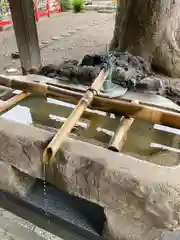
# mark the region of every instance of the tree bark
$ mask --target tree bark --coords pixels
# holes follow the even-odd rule
[[[180,0],[120,0],[117,10],[115,24],[114,35],[110,45],[111,50],[121,51],[122,52],[127,51],[134,55],[143,57],[146,60],[154,67],[158,70],[160,70],[167,75],[171,77],[180,77],[180,50],[178,45],[177,36],[178,31],[180,24]]]

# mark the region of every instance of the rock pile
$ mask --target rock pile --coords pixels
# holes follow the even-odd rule
[[[119,52],[115,52],[113,55],[113,64],[112,81],[122,87],[130,90],[137,91],[153,91],[159,94],[168,98],[180,106],[180,91],[169,86],[163,86],[163,82],[161,78],[156,76],[154,72],[151,69],[148,63],[143,58],[138,56],[134,56],[127,52],[123,53]],[[65,81],[70,83],[86,85],[91,85],[93,80],[99,73],[102,68],[103,67],[108,64],[108,59],[106,54],[94,54],[90,55],[85,55],[81,61],[81,62],[74,60],[65,61],[57,65],[52,64],[42,67],[38,74],[52,78],[58,79],[62,81]]]

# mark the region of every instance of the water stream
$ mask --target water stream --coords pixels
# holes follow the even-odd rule
[[[47,164],[43,164],[44,178],[43,190],[44,200],[44,208],[46,217],[48,217],[48,198],[47,185],[47,181],[46,180],[47,178],[46,175],[47,177],[46,170],[47,172],[46,165]]]

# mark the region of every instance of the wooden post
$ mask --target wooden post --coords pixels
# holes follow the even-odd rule
[[[41,62],[40,51],[39,47],[37,31],[35,18],[34,15],[34,10],[33,1],[31,0],[9,0],[12,17],[16,38],[18,48],[20,55],[21,65],[23,74],[25,75],[29,73],[30,72],[36,72],[41,66]]]

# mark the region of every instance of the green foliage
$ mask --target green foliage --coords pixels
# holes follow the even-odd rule
[[[82,0],[72,0],[72,4],[74,12],[77,13],[82,11],[84,7],[84,1]]]
[[[1,6],[4,7],[8,6],[7,2],[5,1],[1,1]]]
[[[61,11],[63,12],[67,11],[71,9],[71,5],[70,0],[60,0]]]

